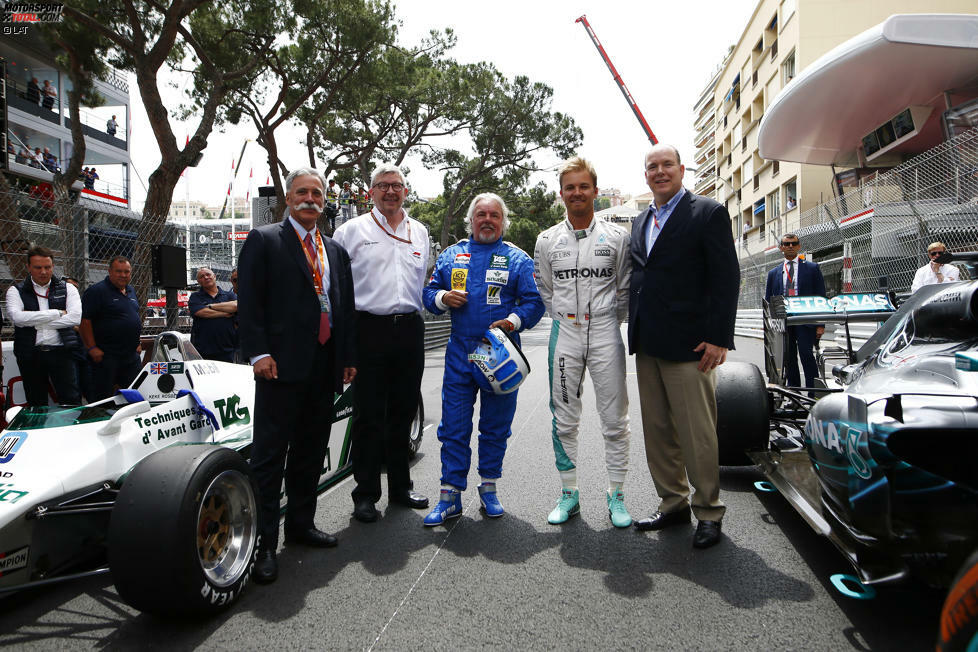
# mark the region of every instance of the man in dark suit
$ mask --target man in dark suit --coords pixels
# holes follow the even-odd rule
[[[769,271],[766,282],[765,301],[769,301],[774,296],[826,296],[825,285],[823,276],[817,264],[797,259],[800,248],[800,239],[795,233],[788,233],[782,236],[779,247],[786,261]],[[807,387],[814,387],[818,372],[814,354],[815,344],[824,334],[824,325],[811,325],[789,326],[787,330],[788,339],[784,362],[788,385],[795,387],[800,386],[800,376],[798,366],[798,359],[800,355]]]
[[[238,302],[242,354],[252,362],[256,379],[254,439],[251,462],[259,487],[259,530],[261,538],[254,579],[262,584],[276,580],[280,489],[284,472],[288,504],[284,527],[286,544],[294,543],[316,547],[333,547],[338,540],[314,526],[318,481],[328,443],[334,397],[356,374],[354,357],[354,299],[349,257],[344,249],[316,229],[316,223],[324,205],[325,180],[313,169],[298,169],[286,178],[288,217],[280,223],[262,226],[251,231],[242,250],[239,267],[241,293]]]
[[[692,546],[703,549],[719,542],[725,507],[719,497],[719,471],[716,432],[715,370],[734,346],[734,333],[740,273],[727,210],[715,201],[686,191],[681,184],[685,170],[676,147],[658,144],[645,157],[645,178],[654,195],[654,203],[634,220],[630,246],[632,263],[628,336],[630,353],[635,354],[647,461],[661,503],[655,515],[635,522],[638,530],[656,530],[691,521],[690,507],[698,520]],[[689,484],[696,490],[690,498]]]

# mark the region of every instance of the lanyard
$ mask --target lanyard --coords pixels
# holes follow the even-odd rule
[[[295,231],[300,240],[300,245],[305,257],[314,281],[315,289],[317,294],[323,294],[323,286],[320,260],[325,259],[325,253],[323,250],[322,240],[319,236],[318,231],[315,232],[315,239],[317,243],[317,260],[313,260],[302,238],[297,231]]]
[[[783,265],[785,273],[787,280],[787,289],[793,293],[794,289],[794,278],[790,270],[793,265],[790,268],[787,260]]]
[[[372,210],[371,212],[371,216],[376,225],[387,235],[391,238],[397,241],[410,244],[412,243],[411,238],[410,221],[407,222],[407,239],[402,238],[387,230],[377,219]]]

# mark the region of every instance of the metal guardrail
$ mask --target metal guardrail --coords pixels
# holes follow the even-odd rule
[[[438,348],[445,346],[448,342],[451,330],[451,320],[439,320],[437,321],[425,321],[424,347],[426,350]]]

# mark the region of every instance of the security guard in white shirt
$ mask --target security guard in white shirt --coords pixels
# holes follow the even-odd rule
[[[398,166],[380,163],[373,172],[370,192],[375,208],[339,226],[332,237],[350,254],[357,314],[357,375],[354,382],[354,409],[351,458],[356,486],[353,491],[354,518],[362,522],[375,522],[379,516],[374,504],[381,498],[380,465],[387,463],[388,501],[417,509],[428,508],[428,498],[414,491],[409,471],[409,430],[417,410],[424,363],[424,324],[420,314],[429,256],[428,231],[422,223],[409,217],[402,206],[408,192],[404,175]]]

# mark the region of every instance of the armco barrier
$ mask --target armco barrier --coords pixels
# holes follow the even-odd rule
[[[439,320],[437,321],[425,321],[425,327],[424,344],[425,350],[433,349],[442,347],[447,344],[451,330],[451,320]]]

